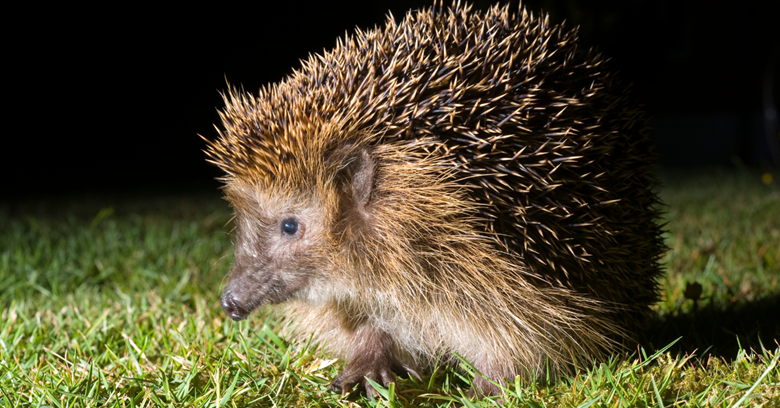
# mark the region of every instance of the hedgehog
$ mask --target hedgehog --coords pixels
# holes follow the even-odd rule
[[[618,351],[636,338],[657,297],[658,260],[664,250],[653,170],[654,153],[649,139],[646,116],[597,51],[578,46],[577,30],[550,24],[548,15],[530,13],[523,7],[495,6],[481,13],[459,2],[445,9],[441,3],[408,14],[398,23],[390,14],[384,27],[356,31],[339,39],[334,49],[310,57],[289,76],[252,94],[232,85],[225,94],[218,137],[207,142],[208,161],[223,169],[223,193],[235,212],[234,261],[221,297],[222,308],[234,320],[241,320],[260,305],[275,304],[301,337],[317,339],[330,354],[348,361],[329,389],[344,392],[361,389],[373,395],[369,379],[386,386],[398,375],[415,374],[428,366],[468,361],[478,372],[469,395],[500,395],[507,380],[534,381],[538,374],[569,375]]]

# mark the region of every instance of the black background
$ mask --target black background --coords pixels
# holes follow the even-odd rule
[[[267,83],[279,81],[311,53],[319,53],[334,46],[337,38],[354,29],[383,25],[389,9],[398,21],[408,10],[428,6],[432,1],[335,2],[258,2],[250,6],[212,3],[201,7],[163,8],[116,4],[92,7],[32,8],[6,15],[5,99],[2,153],[2,198],[138,189],[176,188],[186,186],[213,188],[219,171],[205,162],[204,143],[197,134],[213,139],[226,81],[252,91]],[[773,165],[772,144],[777,144],[777,121],[764,122],[766,78],[778,75],[768,67],[771,56],[777,57],[780,34],[776,1],[630,1],[540,0],[523,2],[535,15],[541,8],[550,13],[552,21],[581,26],[582,44],[596,47],[612,58],[611,66],[622,78],[635,84],[635,92],[651,114],[662,167],[721,166],[745,165],[768,169]],[[486,9],[492,2],[477,2],[475,9]],[[773,87],[775,104],[778,92],[776,80]]]

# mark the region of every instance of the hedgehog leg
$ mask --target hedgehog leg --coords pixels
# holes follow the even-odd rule
[[[344,369],[329,386],[330,390],[347,394],[359,383],[359,390],[365,390],[366,394],[373,398],[377,395],[376,391],[366,379],[366,377],[386,387],[395,380],[394,374],[411,374],[419,379],[419,375],[414,370],[401,362],[392,351],[392,340],[389,335],[375,328],[369,323],[364,323],[355,329],[351,350],[350,361]]]
[[[469,398],[475,397],[482,398],[487,396],[502,395],[502,389],[494,383],[505,384],[505,378],[509,378],[514,377],[511,368],[505,366],[505,364],[497,364],[493,361],[484,357],[474,362],[474,367],[480,372],[476,376],[467,394]]]

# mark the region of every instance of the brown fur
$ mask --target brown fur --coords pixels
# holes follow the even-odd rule
[[[394,372],[411,372],[440,358],[447,363],[456,363],[456,352],[489,378],[500,381],[548,367],[553,373],[569,373],[575,365],[584,366],[616,349],[617,341],[629,337],[656,298],[657,259],[662,251],[650,166],[653,159],[642,116],[602,66],[600,56],[576,49],[576,34],[522,11],[515,17],[506,9],[493,8],[483,16],[458,5],[447,11],[436,8],[409,15],[398,25],[390,19],[385,29],[355,33],[323,56],[314,56],[285,81],[260,90],[257,96],[232,90],[226,98],[221,137],[208,145],[210,160],[225,170],[225,195],[236,211],[235,263],[223,295],[223,307],[236,320],[263,303],[282,303],[302,334],[324,341],[331,353],[351,361],[331,387],[346,390],[368,377],[386,385]],[[500,390],[485,380],[474,382],[484,393],[495,394]],[[285,233],[287,221],[297,225],[293,234]]]

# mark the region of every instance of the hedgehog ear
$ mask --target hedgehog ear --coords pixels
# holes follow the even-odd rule
[[[366,149],[358,149],[351,151],[340,158],[341,166],[339,177],[343,192],[348,196],[346,202],[352,209],[364,214],[365,210],[369,203],[374,183],[374,175],[376,167],[375,159],[371,155]]]
[[[358,209],[362,211],[368,205],[373,188],[375,165],[375,161],[366,150],[360,150],[353,163],[354,171],[352,178],[352,194]]]

